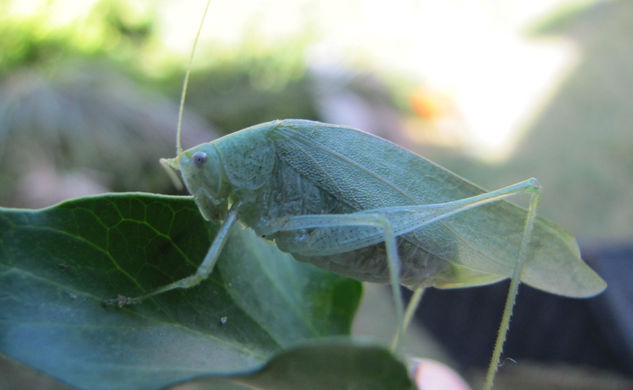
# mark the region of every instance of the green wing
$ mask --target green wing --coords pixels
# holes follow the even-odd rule
[[[279,123],[271,133],[279,158],[317,185],[354,209],[359,210],[404,205],[439,203],[469,197],[486,191],[432,162],[378,137],[350,128],[303,120],[286,120]],[[454,273],[438,276],[436,286],[442,288],[466,287],[491,283],[511,276],[515,260],[516,262],[527,211],[503,200],[456,215],[421,229],[407,236],[409,240],[438,259],[452,263]],[[522,276],[522,282],[547,292],[572,297],[586,297],[595,295],[606,287],[606,283],[582,261],[575,238],[561,227],[539,216],[535,224],[530,248],[531,252]]]

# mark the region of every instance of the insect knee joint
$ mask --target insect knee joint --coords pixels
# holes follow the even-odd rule
[[[542,184],[541,183],[538,178],[532,177],[527,180],[527,183],[529,186],[528,192],[540,192],[543,188]]]
[[[393,234],[393,228],[391,223],[387,217],[386,217],[382,214],[368,214],[367,217],[371,219],[372,224],[377,227],[382,229],[385,233],[389,235]]]

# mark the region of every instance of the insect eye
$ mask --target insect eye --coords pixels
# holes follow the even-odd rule
[[[194,165],[198,168],[200,168],[206,163],[207,159],[207,154],[203,152],[195,152],[192,158]]]

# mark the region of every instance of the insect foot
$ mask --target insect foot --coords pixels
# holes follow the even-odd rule
[[[102,305],[107,306],[115,306],[115,305],[119,308],[123,308],[123,307],[131,305],[140,303],[142,300],[137,298],[132,298],[124,296],[119,294],[116,298],[106,299],[102,300]]]

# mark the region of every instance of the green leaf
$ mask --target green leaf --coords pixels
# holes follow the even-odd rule
[[[186,383],[198,389],[217,389],[227,379],[263,390],[303,390],[336,389],[381,390],[414,389],[413,385],[408,376],[406,367],[384,347],[342,340],[331,340],[299,346],[280,353],[263,366],[253,371],[220,376],[208,376],[195,379]]]
[[[144,194],[113,194],[73,200],[40,211],[0,209],[0,352],[76,387],[95,389],[152,389],[197,376],[252,370],[282,351],[307,340],[347,334],[361,295],[361,284],[294,260],[248,230],[235,228],[216,268],[208,280],[191,289],[168,292],[138,305],[121,309],[101,306],[101,300],[119,295],[133,296],[192,274],[207,250],[218,226],[204,221],[190,197],[173,197]]]

